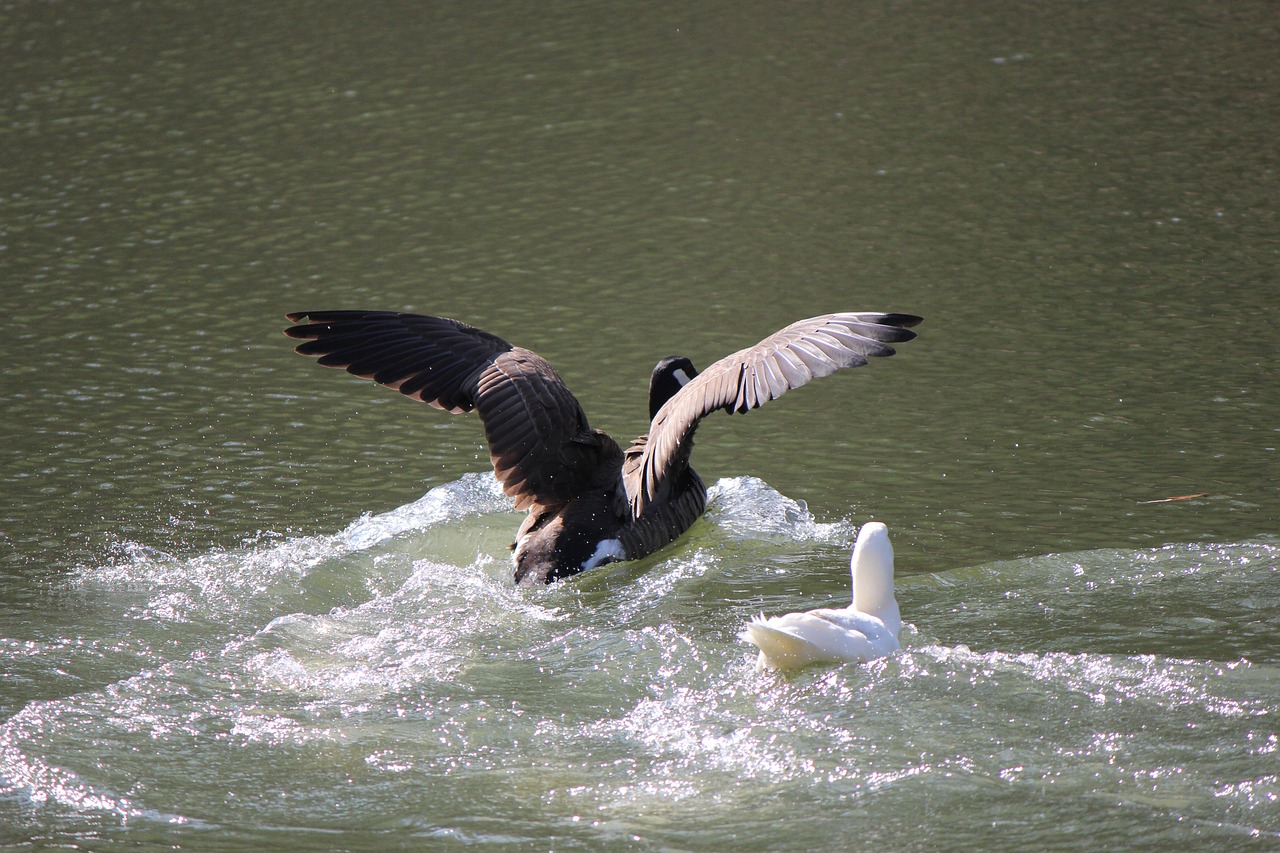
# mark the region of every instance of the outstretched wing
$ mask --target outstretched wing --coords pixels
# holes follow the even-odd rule
[[[891,356],[895,351],[890,344],[909,341],[917,335],[908,329],[922,321],[920,317],[904,314],[862,313],[835,313],[797,321],[753,346],[721,359],[696,376],[667,401],[653,418],[647,440],[638,442],[629,450],[623,478],[634,515],[639,516],[660,491],[662,483],[688,465],[692,436],[702,418],[720,408],[729,413],[744,413],[816,378],[829,375],[839,369],[864,365],[869,357]]]
[[[561,502],[577,494],[594,469],[590,459],[602,451],[600,441],[613,444],[605,435],[592,432],[580,404],[548,362],[531,351],[515,347],[499,337],[451,319],[387,311],[322,311],[289,313],[286,317],[294,324],[284,334],[305,342],[296,347],[297,353],[319,357],[318,362],[371,380],[453,414],[476,410],[483,421],[494,469],[507,494],[515,498],[517,509]]]

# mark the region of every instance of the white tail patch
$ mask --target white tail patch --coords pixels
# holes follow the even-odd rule
[[[625,560],[626,556],[620,540],[615,538],[602,540],[598,543],[592,556],[582,564],[582,571],[586,571],[600,566],[607,563]]]

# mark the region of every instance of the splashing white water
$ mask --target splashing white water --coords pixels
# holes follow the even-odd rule
[[[407,507],[357,520],[343,532],[180,558],[145,551],[82,572],[68,585],[80,607],[61,637],[0,645],[4,668],[72,688],[26,704],[0,725],[0,821],[52,809],[66,821],[109,820],[212,828],[392,824],[464,839],[508,838],[527,814],[552,815],[553,843],[608,845],[641,833],[668,846],[728,847],[741,836],[785,848],[789,815],[838,833],[906,831],[940,801],[962,831],[960,802],[985,790],[984,820],[1026,821],[1050,795],[1083,826],[1111,819],[1095,809],[1099,800],[1122,804],[1119,823],[1138,817],[1150,831],[1184,820],[1280,839],[1274,761],[1280,675],[1273,638],[1249,627],[1276,608],[1277,547],[1258,543],[1054,555],[938,575],[899,575],[902,615],[916,624],[900,653],[871,664],[805,671],[790,677],[754,673],[752,650],[737,640],[739,625],[766,600],[777,609],[804,609],[847,594],[847,552],[856,524],[818,522],[799,504],[748,477],[715,483],[708,518],[666,552],[543,589],[515,588],[503,546],[516,522],[490,475],[476,475],[435,490]],[[1176,657],[1141,650],[1151,632],[1181,631],[1186,652]]]

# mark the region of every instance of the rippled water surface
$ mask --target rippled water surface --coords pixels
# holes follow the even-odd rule
[[[60,660],[63,690],[16,710],[0,729],[0,766],[11,794],[2,807],[14,828],[88,827],[105,839],[263,844],[410,846],[432,839],[536,846],[791,847],[799,831],[822,846],[851,831],[910,847],[946,840],[980,847],[993,829],[1029,845],[1071,834],[1122,845],[1197,838],[1236,843],[1273,835],[1280,817],[1275,716],[1280,710],[1275,631],[1280,547],[1260,543],[1074,553],[994,565],[963,573],[915,572],[899,585],[901,606],[914,625],[900,654],[871,664],[785,676],[758,673],[737,632],[756,610],[812,606],[844,595],[853,525],[819,523],[801,506],[750,477],[718,482],[709,514],[675,555],[610,568],[576,583],[534,590],[512,588],[507,563],[491,554],[498,530],[512,520],[490,475],[440,486],[412,505],[358,520],[340,533],[179,558],[139,547],[68,579],[56,595],[73,617],[46,636],[3,646],[11,675],[46,681],[49,659]],[[110,636],[75,634],[78,625],[120,625]],[[800,580],[828,587],[822,596],[800,591]]]
[[[15,2],[0,5],[0,617],[0,849],[414,850],[470,846],[528,850],[1280,849],[1280,435],[1276,23],[1270,3],[719,4],[206,4],[172,1],[140,5]],[[925,315],[920,336],[889,359],[820,381],[743,418],[709,418],[693,461],[713,490],[708,515],[670,550],[543,589],[513,588],[507,547],[519,521],[495,487],[476,419],[448,416],[295,356],[281,331],[285,311],[361,307],[412,310],[464,319],[547,356],[599,426],[622,441],[643,432],[648,373],[657,358],[680,351],[702,366],[798,318],[833,310],[888,309]],[[738,633],[751,615],[845,603],[849,550],[860,524],[875,517],[890,525],[905,648],[872,664],[762,675]]]

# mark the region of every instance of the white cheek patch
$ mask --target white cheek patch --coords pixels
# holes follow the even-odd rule
[[[677,368],[672,374],[680,386],[682,387],[689,383],[692,379],[681,368]]]
[[[592,556],[582,564],[582,571],[586,571],[607,563],[625,560],[626,556],[619,538],[603,540],[599,542]]]

